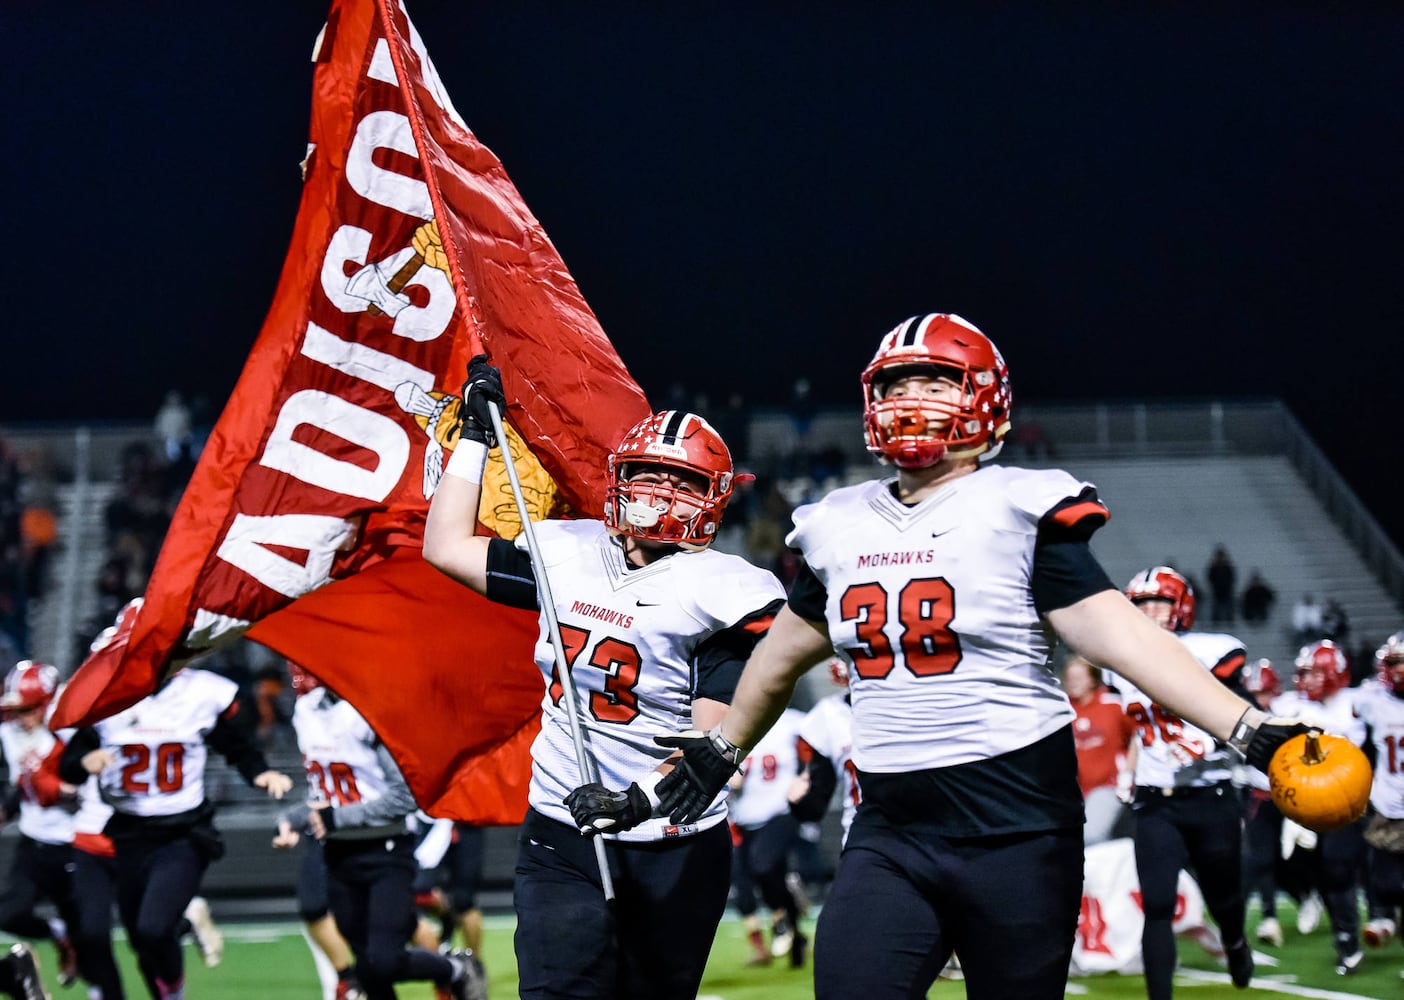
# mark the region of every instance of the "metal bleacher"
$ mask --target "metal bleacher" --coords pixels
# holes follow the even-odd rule
[[[1252,570],[1260,570],[1278,597],[1266,626],[1223,626],[1243,639],[1250,654],[1289,663],[1295,652],[1288,621],[1292,603],[1304,593],[1340,600],[1351,617],[1351,645],[1377,641],[1404,626],[1404,558],[1284,406],[1268,400],[1148,404],[1022,405],[1016,415],[1020,425],[1037,425],[1040,435],[1012,442],[1000,460],[1012,464],[1061,467],[1096,484],[1114,517],[1095,538],[1094,548],[1114,580],[1121,583],[1143,567],[1169,561],[1200,581],[1215,545],[1224,544],[1238,568],[1240,586]],[[61,456],[60,541],[53,582],[31,619],[33,655],[57,662],[66,672],[76,665],[73,641],[81,636],[102,544],[102,511],[111,490],[124,429],[48,428],[32,432],[6,427],[6,436],[20,448],[48,447]],[[229,851],[206,875],[204,889],[220,915],[292,916],[299,852],[276,852],[269,846],[277,807],[260,799],[217,761],[210,772],[211,785],[223,803],[219,820]],[[792,502],[814,496],[839,482],[874,475],[856,414],[847,407],[818,413],[802,426],[783,412],[757,412],[750,426],[750,468],[778,477]],[[491,909],[509,904],[516,829],[500,828],[487,831],[484,904]],[[0,871],[7,867],[15,836],[0,831]],[[835,851],[838,821],[833,813],[825,822],[825,850]],[[804,456],[825,455],[820,480]],[[274,762],[293,774],[301,769],[293,758]],[[150,431],[128,427],[127,436]]]

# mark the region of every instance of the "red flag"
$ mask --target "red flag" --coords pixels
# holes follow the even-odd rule
[[[71,679],[55,711],[55,726],[83,725],[137,702],[172,669],[245,633],[306,666],[363,712],[399,761],[422,806],[435,813],[480,822],[517,822],[524,811],[528,745],[535,732],[542,684],[532,662],[536,615],[489,604],[426,566],[419,554],[428,501],[457,435],[458,389],[469,357],[484,346],[504,373],[510,443],[535,517],[574,510],[593,517],[602,510],[605,456],[626,428],[649,412],[646,401],[606,338],[551,243],[493,154],[472,135],[450,104],[421,40],[399,5],[383,0],[339,0],[317,45],[311,135],[301,207],[275,299],[233,393],[206,446],[174,518],[140,608],[125,618],[122,636],[94,652]],[[484,482],[483,527],[510,537],[521,529],[496,458]]]

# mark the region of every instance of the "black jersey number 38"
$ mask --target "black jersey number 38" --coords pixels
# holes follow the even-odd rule
[[[962,657],[960,637],[949,627],[955,612],[955,598],[952,586],[943,578],[911,580],[903,586],[894,599],[882,585],[875,582],[852,585],[843,594],[840,601],[840,611],[844,621],[855,621],[859,646],[851,650],[856,672],[863,679],[881,679],[887,677],[894,668],[899,650],[904,665],[915,675],[922,677],[948,674],[955,670]],[[884,630],[890,619],[902,627],[896,651]]]

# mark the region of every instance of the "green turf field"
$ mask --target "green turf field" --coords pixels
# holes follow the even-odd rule
[[[1226,972],[1193,944],[1181,944],[1182,969],[1176,983],[1176,995],[1201,1000],[1268,997],[1305,997],[1320,1000],[1378,1000],[1404,996],[1404,948],[1394,942],[1389,949],[1368,953],[1361,972],[1344,978],[1334,974],[1334,955],[1325,926],[1306,938],[1296,934],[1291,907],[1283,907],[1280,914],[1288,938],[1281,950],[1259,949],[1259,972],[1250,989],[1242,992],[1231,987]],[[312,960],[295,924],[225,924],[226,946],[224,962],[216,969],[203,968],[193,947],[188,949],[188,997],[197,1000],[317,1000],[320,995]],[[813,996],[810,969],[792,970],[780,964],[764,968],[745,968],[748,951],[740,922],[729,919],[722,925],[700,995],[718,1000],[797,1000]],[[492,998],[503,1000],[516,996],[516,977],[511,945],[512,917],[488,917],[483,956],[490,974]],[[1066,995],[1102,1000],[1145,997],[1141,977],[1102,976],[1072,980]],[[129,998],[139,1000],[145,993],[124,940],[116,946]],[[79,987],[64,991],[53,984],[53,949],[46,945],[39,946],[46,980],[57,1000],[82,997]],[[965,995],[962,983],[940,981],[929,995],[937,1000],[957,1000]],[[432,1000],[434,990],[427,984],[407,984],[398,989],[403,1000]],[[1264,959],[1280,961],[1276,967],[1265,966]]]

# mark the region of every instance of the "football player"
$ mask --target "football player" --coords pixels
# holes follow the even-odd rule
[[[790,800],[792,814],[801,822],[817,822],[823,818],[836,787],[842,789],[841,842],[845,843],[861,796],[856,769],[852,762],[852,710],[846,663],[835,656],[829,663],[831,681],[844,689],[819,700],[806,715],[800,726],[796,746],[801,771],[797,782],[791,787]]]
[[[313,837],[302,838],[302,853],[297,889],[298,914],[303,924],[303,935],[311,950],[323,992],[323,1000],[363,1000],[364,994],[355,976],[354,955],[338,927],[330,909],[326,863],[321,841]],[[287,665],[291,687],[298,701],[322,687],[320,680],[290,660]]]
[[[1397,913],[1404,904],[1404,761],[1400,758],[1404,749],[1404,631],[1389,636],[1375,654],[1378,682],[1363,685],[1356,703],[1357,714],[1365,725],[1376,754],[1371,796],[1372,814],[1367,822],[1365,838],[1369,846],[1369,877],[1373,912],[1364,934],[1366,942],[1378,948],[1398,933]]]
[[[723,802],[678,822],[653,817],[653,787],[669,754],[653,740],[680,725],[714,726],[723,715],[746,657],[785,597],[775,577],[739,558],[710,549],[736,480],[727,446],[713,428],[695,413],[656,412],[630,429],[607,459],[604,520],[544,521],[533,526],[544,567],[533,565],[522,536],[512,541],[475,535],[483,469],[492,439],[488,401],[504,406],[500,374],[481,356],[469,364],[462,435],[432,502],[424,537],[424,558],[448,575],[495,601],[537,609],[536,574],[546,574],[571,664],[578,718],[600,781],[580,772],[544,614],[535,658],[546,682],[541,733],[532,748],[533,767],[514,885],[520,996],[694,998],[728,895],[731,847]],[[612,906],[605,902],[594,849],[582,834],[604,835],[617,895]]]
[[[293,721],[307,774],[309,801],[281,815],[274,847],[292,848],[305,832],[321,843],[326,868],[329,909],[356,958],[356,977],[369,1000],[394,1000],[396,982],[430,980],[451,1000],[486,1000],[486,985],[480,961],[470,951],[446,955],[405,944],[417,925],[412,885],[417,871],[414,836],[409,824],[417,805],[393,757],[358,711],[321,683],[297,698]],[[342,976],[345,996],[354,988],[347,977]],[[305,678],[297,686],[305,690],[309,685]]]
[[[77,979],[78,956],[69,934],[78,927],[78,912],[71,874],[74,827],[71,805],[75,789],[60,782],[51,765],[62,751],[63,743],[46,726],[47,714],[60,686],[57,667],[23,659],[7,673],[0,701],[0,746],[7,761],[11,786],[0,809],[0,824],[17,816],[20,835],[12,861],[8,881],[0,897],[0,930],[20,937],[53,940],[59,956],[59,981],[67,987]],[[54,903],[60,916],[48,921],[35,914],[35,906],[44,898]]]
[[[1301,903],[1300,895],[1285,883],[1279,886],[1278,873],[1283,817],[1272,800],[1266,775],[1259,770],[1242,766],[1234,779],[1245,791],[1243,845],[1245,899],[1255,891],[1260,898],[1261,916],[1254,935],[1260,943],[1279,948],[1285,940],[1277,913],[1277,892],[1283,888]],[[1269,658],[1260,658],[1244,667],[1243,685],[1260,709],[1269,710],[1272,702],[1281,692],[1281,681]]]
[[[13,945],[0,960],[0,992],[16,1000],[51,1000],[50,995],[44,987],[39,969],[38,959],[31,946],[23,942]]]
[[[439,928],[432,931],[432,936],[442,942],[450,942],[456,932],[460,933],[466,948],[480,954],[482,935],[482,914],[476,903],[477,889],[482,877],[484,840],[484,828],[463,822],[443,819],[430,819],[427,831],[421,838],[415,854],[420,871],[414,885],[420,910],[439,921]],[[422,918],[421,923],[428,927],[428,921]]]
[[[1084,656],[1131,679],[1168,707],[1263,762],[1291,732],[1220,685],[1170,634],[1155,627],[1126,600],[1093,558],[1088,538],[1109,516],[1092,487],[1059,470],[1033,471],[987,464],[1010,427],[1011,399],[1006,367],[994,344],[969,322],[954,315],[930,314],[909,319],[886,335],[862,378],[869,449],[897,467],[895,477],[844,487],[796,511],[788,542],[805,561],[787,602],[747,666],[721,725],[664,739],[684,757],[658,786],[660,810],[682,824],[705,812],[740,760],[786,706],[798,677],[835,651],[849,664],[854,720],[853,756],[864,792],[815,936],[815,985],[819,999],[922,996],[954,948],[961,956],[969,994],[1038,1000],[1063,996],[1081,901],[1083,813],[1071,724],[1074,714],[1049,665],[1054,632]]]
[[[1232,776],[1240,755],[1207,732],[1171,711],[1130,681],[1117,680],[1125,711],[1135,726],[1134,776],[1135,856],[1143,909],[1142,952],[1146,987],[1149,1000],[1167,1000],[1173,994],[1173,975],[1177,960],[1173,925],[1180,870],[1192,869],[1225,945],[1233,985],[1246,989],[1255,968],[1251,948],[1246,939],[1242,867],[1241,804]],[[1186,578],[1168,566],[1157,566],[1138,573],[1126,588],[1126,595],[1155,625],[1175,635],[1194,659],[1226,688],[1244,692],[1241,679],[1247,656],[1240,640],[1230,635],[1189,631],[1195,617],[1195,596]]]
[[[116,849],[117,907],[151,996],[157,1000],[184,995],[184,965],[180,936],[190,926],[185,915],[208,865],[223,855],[223,841],[213,822],[215,807],[206,797],[205,772],[209,749],[217,750],[252,785],[279,799],[293,786],[290,777],[271,769],[243,726],[235,682],[212,672],[188,667],[176,672],[153,693],[122,712],[76,731],[60,757],[59,772],[62,779],[77,786],[96,774],[103,798],[115,809],[105,829]],[[134,601],[121,614],[135,613]]]
[[[742,917],[753,952],[752,964],[769,964],[770,957],[789,957],[791,967],[803,966],[809,940],[799,927],[801,908],[787,880],[790,853],[797,834],[797,822],[791,811],[788,794],[799,774],[798,729],[806,714],[789,708],[742,763],[733,781],[728,807],[734,845],[733,876],[738,911]],[[767,951],[757,915],[757,891],[771,913],[772,941]]]
[[[1272,712],[1279,717],[1298,719],[1322,729],[1347,737],[1360,746],[1366,741],[1365,724],[1355,716],[1355,689],[1350,689],[1350,665],[1345,653],[1333,640],[1325,639],[1303,646],[1295,660],[1294,687],[1272,701]],[[1337,958],[1336,972],[1341,975],[1354,974],[1363,962],[1364,954],[1361,947],[1359,909],[1359,873],[1365,857],[1364,820],[1316,835],[1313,874],[1331,926]]]

